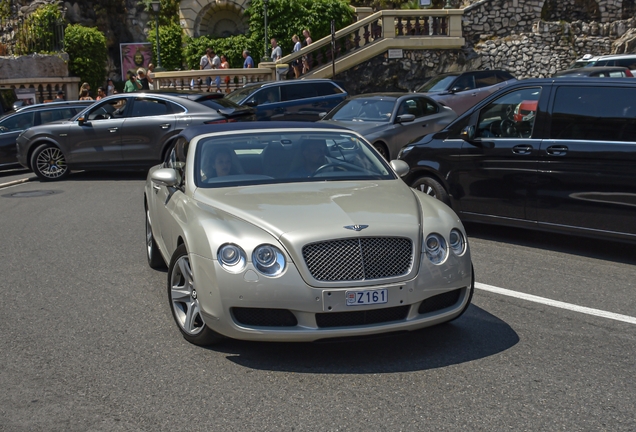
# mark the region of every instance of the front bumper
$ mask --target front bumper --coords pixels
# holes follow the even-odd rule
[[[202,314],[206,325],[218,333],[236,339],[266,341],[314,341],[319,339],[349,337],[414,330],[438,324],[452,319],[459,315],[468,304],[473,287],[471,262],[468,256],[462,257],[450,256],[444,264],[436,267],[428,262],[421,263],[419,274],[413,279],[397,283],[383,284],[379,281],[370,281],[369,285],[344,288],[317,288],[309,286],[302,278],[292,263],[288,263],[288,267],[281,276],[274,278],[264,277],[250,265],[239,275],[230,274],[221,268],[216,261],[191,254],[190,258]],[[371,305],[346,306],[345,291],[387,289],[388,303]],[[260,322],[258,316],[272,317],[271,313],[283,315],[291,319],[279,321],[266,319]],[[246,312],[257,312],[254,319],[245,319]]]

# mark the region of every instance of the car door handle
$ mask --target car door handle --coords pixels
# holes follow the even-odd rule
[[[551,146],[546,149],[546,152],[550,155],[556,155],[560,156],[561,155],[565,155],[568,151],[569,150],[567,146],[559,145],[554,145],[556,146]]]
[[[170,126],[170,124],[162,124],[159,126],[163,129],[168,129]]]
[[[116,127],[111,127],[113,128],[109,128],[109,131],[112,133],[114,133],[118,131],[118,128]]]
[[[152,184],[152,186],[155,191],[155,193],[158,193],[160,190],[160,186],[156,185],[157,184]]]
[[[518,145],[513,147],[512,151],[516,154],[521,154],[525,155],[526,154],[530,154],[533,149],[534,148],[530,145]]]
[[[420,126],[425,127],[429,126],[427,125],[429,124],[423,124]]]

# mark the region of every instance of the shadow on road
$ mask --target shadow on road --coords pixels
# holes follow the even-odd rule
[[[0,169],[0,179],[5,177],[16,176],[22,175],[22,176],[26,177],[35,176],[33,173],[28,170],[24,168],[15,168],[11,169]]]
[[[636,264],[636,244],[629,244],[606,240],[586,238],[573,235],[552,233],[519,228],[515,228],[481,224],[466,223],[465,226],[469,239],[472,238],[504,243],[545,250],[628,264]]]
[[[356,339],[334,342],[304,343],[260,343],[229,340],[211,349],[215,351],[227,353],[230,361],[251,369],[303,373],[352,374],[391,373],[433,369],[475,360],[493,355],[508,349],[519,341],[518,335],[508,324],[472,304],[462,317],[453,322],[413,332],[361,340]]]
[[[64,181],[118,181],[141,180],[145,180],[147,176],[148,170],[132,170],[130,171],[84,171],[72,172]]]

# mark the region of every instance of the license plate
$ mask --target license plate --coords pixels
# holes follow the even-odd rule
[[[353,306],[375,304],[380,304],[388,302],[388,289],[381,289],[379,290],[349,291],[346,291],[346,302],[347,306]]]

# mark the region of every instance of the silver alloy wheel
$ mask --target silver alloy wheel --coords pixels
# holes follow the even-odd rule
[[[183,254],[174,264],[172,271],[170,283],[170,292],[171,302],[176,320],[183,331],[187,334],[193,336],[198,334],[206,327],[201,317],[199,304],[193,278],[188,256]]]
[[[418,186],[417,185],[417,189],[426,194],[434,198],[437,198],[437,195],[435,189],[428,184],[424,183],[423,183]]]
[[[35,169],[44,177],[51,179],[59,178],[67,172],[68,168],[62,151],[56,147],[47,147],[40,152],[37,156]]]

